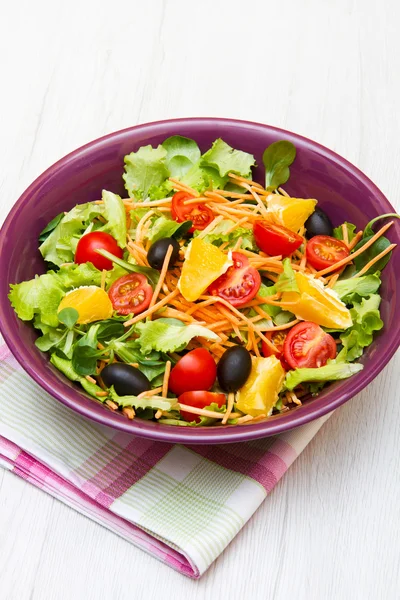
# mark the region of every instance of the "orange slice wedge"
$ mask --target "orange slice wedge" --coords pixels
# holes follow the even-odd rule
[[[180,278],[178,284],[179,289],[186,300],[192,302],[197,300],[210,284],[227,271],[228,268],[234,264],[228,255],[219,250],[216,246],[208,243],[197,237],[193,239],[187,251]]]
[[[86,324],[95,321],[107,319],[111,317],[113,312],[113,307],[107,293],[99,287],[95,286],[85,286],[73,290],[67,293],[61,301],[58,308],[58,312],[65,308],[75,308],[79,314],[77,324]]]
[[[286,197],[276,194],[272,194],[267,197],[268,213],[272,221],[277,224],[282,225],[297,233],[311,214],[314,212],[317,200],[311,199],[303,199]]]
[[[282,366],[280,361],[274,355],[266,358],[252,357],[252,369],[249,377],[243,387],[238,390],[236,397],[236,405],[239,410],[254,417],[262,414],[269,415],[278,398],[285,376],[285,371]]]
[[[352,326],[352,320],[350,312],[334,291],[323,286],[317,279],[300,272],[296,272],[295,276],[300,293],[294,292],[284,292],[282,296],[281,306],[286,309],[295,314],[297,318],[314,322],[322,326],[335,329],[346,329]]]

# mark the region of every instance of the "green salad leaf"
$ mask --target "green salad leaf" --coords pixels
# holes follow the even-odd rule
[[[367,249],[354,259],[354,264],[356,268],[356,272],[358,272],[380,253],[390,246],[390,242],[386,237],[381,236]],[[379,220],[391,217],[400,218],[396,213],[388,213],[390,214],[381,215],[370,221],[364,229],[363,236],[359,243],[355,246],[354,251],[356,251],[364,246],[373,237],[374,233],[372,226]],[[390,259],[392,252],[389,252],[373,265],[367,272],[367,274],[373,273],[377,271],[382,271]]]
[[[338,294],[340,299],[347,304],[351,304],[355,301],[359,301],[363,297],[368,296],[377,292],[381,284],[380,276],[375,272],[373,275],[368,275],[359,277],[340,280],[333,286],[333,290]]]
[[[76,323],[79,317],[79,312],[75,309],[71,307],[69,308],[65,308],[61,310],[58,314],[58,318],[60,322],[61,323],[65,325],[68,329],[72,329]]]
[[[255,164],[255,159],[253,155],[239,150],[235,150],[220,138],[213,142],[211,149],[206,152],[202,157],[201,164],[204,166],[213,168],[218,170],[220,176],[223,177],[227,176],[231,172],[246,177],[251,176],[251,169]]]
[[[132,152],[124,157],[125,167],[125,173],[122,175],[125,182],[125,187],[129,195],[134,197],[138,200],[144,200],[148,197],[149,189],[156,187],[161,186],[169,176],[169,172],[166,165],[167,151],[161,144],[156,149],[149,145],[140,147],[137,152]]]
[[[182,322],[176,319],[165,318],[161,318],[153,321],[139,322],[136,326],[136,331],[140,334],[137,340],[143,354],[146,355],[153,350],[157,350],[163,352],[173,352],[183,350],[192,338],[197,337],[203,337],[209,340],[219,341],[219,336],[205,327],[193,324],[183,326]]]
[[[204,166],[201,159],[189,169],[181,179],[182,182],[201,193],[209,189],[218,188],[223,189],[228,180],[228,177],[221,177],[217,169],[210,167]]]
[[[179,239],[187,233],[192,226],[192,221],[187,221],[180,223],[162,215],[156,219],[148,231],[147,238],[153,243],[162,238],[173,237]]]
[[[296,150],[294,145],[288,141],[282,140],[273,143],[267,147],[263,154],[263,161],[265,169],[266,190],[273,191],[288,181],[290,174],[289,166],[292,164],[296,156]]]
[[[363,369],[363,364],[352,364],[343,362],[338,364],[331,363],[319,368],[300,368],[288,372],[285,379],[284,386],[290,391],[300,384],[308,382],[316,382],[333,381],[345,379],[359,372]]]
[[[102,193],[102,199],[104,203],[104,210],[103,215],[107,222],[100,230],[109,233],[117,242],[121,248],[126,248],[126,217],[124,205],[120,196],[109,191],[103,190]]]
[[[31,280],[10,286],[11,290],[8,297],[19,318],[23,320],[29,320],[33,319],[35,315],[39,315],[42,323],[51,327],[57,327],[59,323],[57,313],[57,309],[65,293],[71,289],[85,285],[100,285],[101,279],[101,272],[96,269],[92,264],[88,263],[80,265],[68,265],[61,267],[58,272],[50,271],[42,276],[37,276]]]
[[[354,302],[353,306],[350,310],[353,323],[351,327],[341,334],[340,339],[344,348],[340,353],[340,359],[344,358],[349,361],[353,361],[362,355],[365,347],[369,346],[372,342],[374,332],[381,330],[384,324],[380,317],[379,307],[381,299],[378,294],[373,294],[366,298],[362,298],[361,302]]]
[[[353,224],[348,222],[343,223],[347,226],[348,236],[349,243],[355,236],[357,227]],[[341,224],[340,226],[333,229],[333,235],[336,239],[343,240],[343,230]]]
[[[110,387],[110,398],[122,408],[131,407],[143,409],[150,408],[156,410],[170,411],[177,402],[176,398],[169,399],[165,398],[149,397],[143,397],[139,398],[132,395],[120,396],[115,392],[114,387]]]
[[[277,292],[275,285],[268,286],[262,283],[259,290],[257,295],[261,297],[268,297],[276,294]],[[281,308],[279,306],[275,306],[268,304],[263,304],[259,306],[264,312],[272,318],[274,318],[281,312]],[[254,311],[254,315],[252,311],[250,316],[256,316],[256,311]]]
[[[145,274],[149,281],[154,288],[158,281],[160,275],[158,271],[149,267],[137,265],[128,262],[115,256],[109,252],[100,248],[97,252],[106,258],[110,260],[116,265],[122,269],[129,273],[141,273]]]
[[[162,144],[163,148],[167,151],[166,160],[166,164],[171,177],[183,177],[190,168],[200,160],[201,153],[197,144],[194,140],[178,135],[167,138]]]
[[[59,266],[64,263],[73,262],[77,244],[81,236],[92,228],[92,222],[94,218],[102,214],[104,210],[102,205],[91,203],[87,203],[76,206],[59,220],[57,224],[39,247],[39,250],[45,260]],[[47,226],[50,227],[51,223]]]
[[[194,237],[201,236],[205,242],[214,244],[214,245],[219,246],[224,243],[228,243],[227,249],[234,247],[239,238],[243,238],[240,247],[243,249],[255,250],[254,236],[251,230],[241,227],[236,227],[228,233],[225,233],[235,225],[234,221],[227,219],[223,219],[205,236],[201,235],[201,231],[194,231]]]
[[[64,217],[66,213],[62,212],[59,214],[51,220],[41,232],[39,235],[39,242],[44,242],[45,240],[49,235],[57,226],[61,221]]]
[[[296,280],[295,274],[293,269],[289,258],[283,259],[283,272],[279,276],[277,281],[274,285],[275,293],[280,292],[298,292],[299,294],[299,289]]]
[[[146,356],[142,353],[140,344],[135,340],[129,340],[125,341],[116,341],[112,342],[111,346],[116,355],[124,362],[129,363],[139,363],[139,370],[143,372],[150,381],[154,380],[159,376],[163,374],[165,370],[165,364],[167,360],[171,360],[170,357],[164,355],[159,352],[153,351],[147,354]]]
[[[101,387],[89,381],[83,376],[76,372],[72,365],[72,361],[61,357],[54,353],[50,356],[50,362],[62,373],[69,379],[73,381],[79,382],[87,393],[99,400],[103,403],[108,397],[100,397],[95,394],[103,391]]]

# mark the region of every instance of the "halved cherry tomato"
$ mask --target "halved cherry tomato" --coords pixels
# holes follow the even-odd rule
[[[272,256],[277,255],[288,256],[301,246],[303,242],[303,238],[286,227],[269,222],[265,220],[261,220],[259,221],[255,221],[253,228],[254,235],[257,246],[264,252]]]
[[[250,266],[247,257],[243,254],[239,252],[232,252],[233,265],[228,268],[227,272],[212,283],[208,289],[208,293],[215,296],[219,296],[229,302],[236,307],[241,307],[254,298],[258,292],[261,284],[261,278],[259,273],[255,268]]]
[[[281,330],[283,331],[271,332],[266,332],[265,336],[273,343],[277,350],[277,353],[274,354],[273,352],[264,340],[262,340],[262,353],[264,357],[274,355],[280,360],[283,367],[286,371],[291,370],[285,359],[283,355],[283,348],[284,344],[287,334],[287,330]]]
[[[142,312],[149,306],[153,293],[153,291],[145,275],[140,273],[134,273],[124,276],[118,279],[114,282],[109,290],[108,294],[113,306],[114,310],[123,315],[132,314],[136,315]]]
[[[91,232],[81,237],[77,245],[75,256],[75,263],[82,264],[82,263],[91,262],[97,269],[101,270],[105,269],[110,271],[113,267],[113,263],[108,259],[102,256],[95,251],[98,249],[103,249],[109,252],[118,258],[122,258],[123,254],[123,250],[118,245],[115,239],[110,234],[103,232]]]
[[[343,259],[348,257],[350,253],[349,249],[344,242],[330,236],[320,235],[311,238],[308,242],[306,248],[306,257],[311,266],[318,270],[321,270],[331,266]]]
[[[178,396],[186,392],[197,390],[207,390],[212,387],[215,381],[217,372],[216,364],[211,354],[204,348],[199,348],[189,352],[180,359],[171,371],[169,381],[169,389]]]
[[[194,198],[189,193],[183,192],[177,192],[172,199],[171,213],[174,220],[178,222],[192,221],[193,225],[189,232],[205,229],[214,219],[214,214],[211,209],[202,203],[185,205],[184,201]]]
[[[325,365],[329,359],[335,358],[337,349],[335,341],[333,337],[322,330],[320,326],[312,322],[304,321],[299,323],[289,330],[284,343],[283,350],[284,358],[292,369],[301,368],[318,368]]]
[[[180,395],[178,399],[179,403],[189,405],[198,408],[205,408],[215,402],[220,407],[226,403],[226,398],[224,394],[220,393],[215,393],[207,391],[199,390],[197,391],[189,391]],[[195,422],[200,422],[200,416],[194,414],[186,411],[180,411],[181,416],[188,422],[197,421]]]

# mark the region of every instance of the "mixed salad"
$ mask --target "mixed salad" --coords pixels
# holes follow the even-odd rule
[[[217,139],[203,155],[194,140],[174,135],[157,147],[145,146],[125,157],[124,179],[127,199],[104,189],[100,199],[77,206],[56,216],[39,235],[39,250],[48,267],[47,273],[11,287],[9,298],[20,320],[31,321],[40,334],[35,343],[41,351],[50,353],[50,362],[69,379],[80,384],[89,395],[130,419],[138,417],[173,426],[218,426],[249,424],[295,408],[329,382],[347,378],[363,369],[356,361],[384,325],[379,315],[381,274],[395,246],[384,235],[392,223],[388,221],[376,231],[374,222],[398,215],[381,215],[367,224],[362,232],[348,221],[335,227],[315,199],[289,197],[281,186],[287,182],[297,150],[289,141],[276,141],[264,151],[265,186],[251,179],[256,158]]]

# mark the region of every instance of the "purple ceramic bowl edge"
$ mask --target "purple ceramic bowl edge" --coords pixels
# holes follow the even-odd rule
[[[140,425],[134,429],[131,423],[122,419],[117,423],[110,418],[111,414],[106,411],[94,414],[90,405],[76,409],[69,393],[61,392],[51,387],[47,380],[31,368],[26,356],[14,340],[12,331],[7,322],[3,309],[4,299],[0,299],[0,330],[12,353],[27,373],[48,393],[79,413],[106,426],[125,431],[131,434],[171,443],[202,444],[231,443],[275,435],[303,425],[332,411],[361,391],[373,380],[389,361],[399,346],[400,341],[394,336],[381,354],[378,361],[370,365],[368,369],[350,378],[345,391],[333,390],[329,398],[322,403],[310,403],[292,411],[290,420],[283,418],[290,413],[253,425],[238,427],[192,429],[166,426],[162,426],[148,430]],[[377,197],[388,212],[395,212],[386,197],[368,177],[348,161],[329,149],[303,136],[275,127],[259,123],[231,119],[200,117],[158,121],[124,129],[108,134],[80,147],[59,160],[42,173],[25,191],[7,216],[0,233],[0,251],[2,237],[12,221],[14,215],[21,207],[34,188],[40,185],[72,159],[87,151],[134,130],[156,129],[165,125],[178,125],[196,123],[225,123],[229,125],[245,125],[249,130],[263,128],[281,135],[294,142],[301,140],[305,145],[318,150],[319,154],[351,171]]]

